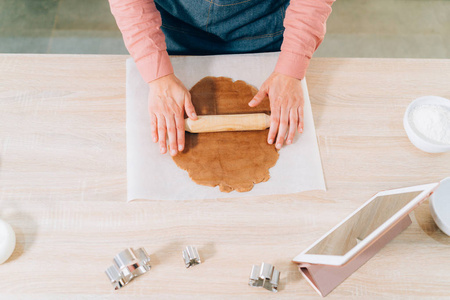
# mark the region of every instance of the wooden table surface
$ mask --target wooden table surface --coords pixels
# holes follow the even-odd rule
[[[290,260],[378,191],[438,181],[450,174],[450,154],[427,154],[417,149],[409,142],[402,125],[403,112],[412,100],[422,95],[436,95],[450,98],[450,60],[382,59],[312,59],[307,78],[325,178],[328,190],[278,196],[177,202],[155,201],[126,202],[125,71],[125,56],[49,55],[14,55],[2,54],[0,61],[0,217],[11,224],[17,235],[17,246],[11,258],[0,267],[0,299],[76,299],[93,297],[128,299],[168,299],[173,298],[238,299],[301,299],[320,298],[301,276]],[[434,225],[427,201],[412,213],[413,224],[331,293],[327,298],[379,298],[404,296],[409,298],[450,297],[450,239]],[[127,247],[144,247],[151,254],[152,270],[119,291],[114,291],[104,272],[111,263],[114,255]],[[281,273],[280,291],[276,294],[247,286],[251,265],[263,262],[274,264]],[[187,245],[196,245],[205,263],[185,270],[180,252]]]

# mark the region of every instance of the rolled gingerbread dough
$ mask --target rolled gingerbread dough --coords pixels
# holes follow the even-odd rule
[[[198,184],[215,187],[219,185],[221,192],[230,192],[234,190],[241,192],[251,191],[254,184],[266,181],[270,178],[269,169],[274,166],[279,156],[275,146],[267,143],[268,129],[259,131],[222,132],[193,134],[186,131],[185,150],[172,158],[179,167],[188,172],[191,179]],[[242,81],[234,81],[230,78],[222,77],[206,77],[201,80],[190,90],[192,101],[198,115],[236,114],[247,113],[270,113],[269,99],[266,97],[262,103],[254,108],[249,107],[248,103],[257,92],[256,88]]]

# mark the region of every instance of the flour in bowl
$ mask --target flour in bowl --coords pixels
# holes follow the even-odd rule
[[[416,106],[411,112],[409,119],[414,128],[422,135],[429,140],[435,143],[450,145],[450,108],[440,105],[425,104]]]

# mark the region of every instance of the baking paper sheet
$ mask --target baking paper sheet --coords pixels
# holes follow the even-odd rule
[[[159,145],[152,142],[150,122],[147,105],[148,85],[141,77],[133,60],[128,58],[127,63],[126,103],[127,113],[127,171],[128,201],[137,199],[160,200],[184,200],[226,198],[295,193],[308,190],[325,189],[325,185],[309,97],[305,80],[302,81],[305,101],[304,110],[304,131],[301,135],[297,134],[292,145],[284,146],[279,152],[280,156],[275,166],[270,169],[270,179],[266,182],[256,184],[251,191],[243,193],[236,192],[226,193],[220,192],[219,187],[209,187],[196,184],[189,177],[187,172],[178,168],[169,154],[161,155],[159,151]],[[176,74],[185,85],[189,89],[201,79],[207,76],[223,76],[245,81],[258,88],[269,76],[274,69],[279,53],[267,53],[263,54],[226,55],[214,56],[184,56],[170,57]]]

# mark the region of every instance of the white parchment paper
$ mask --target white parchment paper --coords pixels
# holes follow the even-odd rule
[[[152,143],[150,123],[147,105],[148,86],[141,77],[133,60],[128,58],[127,63],[126,103],[127,113],[127,159],[128,201],[137,199],[160,200],[188,200],[238,197],[294,193],[308,190],[325,189],[325,185],[309,97],[305,80],[303,80],[304,101],[304,131],[301,135],[297,134],[292,145],[284,146],[279,152],[280,156],[275,166],[270,169],[271,178],[266,182],[256,184],[251,191],[243,193],[236,192],[226,193],[220,192],[218,187],[213,188],[196,184],[189,177],[187,172],[178,168],[169,154],[161,155],[158,144]],[[171,57],[175,73],[184,84],[189,89],[202,78],[208,76],[223,76],[245,81],[259,88],[272,72],[276,64],[278,53],[229,55],[211,56],[187,56]]]

